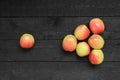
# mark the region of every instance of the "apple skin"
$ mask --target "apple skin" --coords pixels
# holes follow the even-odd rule
[[[86,25],[82,24],[83,25],[79,25],[75,30],[74,33],[75,37],[79,40],[84,40],[89,37],[90,33],[90,31]]]
[[[103,21],[99,18],[92,18],[94,19],[90,20],[89,26],[90,26],[91,31],[95,34],[99,34],[104,32],[105,26]]]
[[[20,38],[20,44],[21,48],[27,48],[25,49],[29,48],[32,48],[35,42],[33,35],[28,33],[24,33]]]
[[[99,49],[103,48],[105,42],[103,38],[101,38],[103,37],[97,34],[93,34],[88,40],[88,43],[91,47],[95,49]]]
[[[77,40],[75,36],[71,34],[69,34],[65,36],[63,40],[62,45],[64,50],[67,51],[71,52],[75,50],[77,45]]]
[[[87,42],[82,41],[84,42],[79,42],[76,48],[76,52],[78,56],[83,57],[89,55],[90,51],[90,48],[88,44],[87,43]]]
[[[89,56],[89,60],[91,64],[97,65],[102,63],[104,59],[104,55],[102,50],[93,49],[90,54]]]

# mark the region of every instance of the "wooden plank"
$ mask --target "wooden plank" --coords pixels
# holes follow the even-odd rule
[[[111,79],[120,80],[120,75],[119,77],[120,72],[119,65],[120,67],[120,62],[105,62],[102,64],[98,66],[95,66],[91,65],[87,62],[14,62],[8,63],[10,62],[2,63],[0,62],[1,67],[0,68],[1,69],[0,73],[3,75],[8,75],[6,76],[1,76],[0,79],[3,80],[62,80],[78,80],[82,79],[87,80],[109,80]],[[5,69],[5,67],[8,67],[8,69]]]
[[[10,71],[10,66],[11,64],[3,62],[0,62],[0,80],[10,80],[10,75],[9,77]]]
[[[120,5],[117,3],[120,3],[120,1],[119,0],[115,1],[111,0],[106,0],[102,1],[96,0],[70,0],[64,1],[66,0],[49,0],[51,1],[47,0],[37,0],[33,1],[27,0],[26,1],[22,0],[18,1],[14,0],[0,0],[0,16],[3,17],[23,17],[40,16],[120,16],[120,7],[119,9]]]
[[[1,47],[0,45],[0,61],[88,61],[88,58],[87,57],[83,58],[79,58],[76,54],[76,52],[68,53],[70,52],[65,52],[62,48],[62,40],[38,40],[33,48],[29,50],[25,50],[19,47],[19,40],[1,40],[0,43]],[[120,54],[119,56],[120,50],[120,40],[106,40],[105,43],[106,41],[105,45],[103,49],[105,57],[105,61],[120,61]]]
[[[72,34],[74,33],[74,29],[80,24],[86,24],[88,26],[89,21],[94,17],[40,17],[38,18],[0,18],[0,37],[1,35],[0,39],[19,39],[19,38],[22,34],[26,32],[31,33],[35,36],[36,39],[49,40],[47,39],[51,40],[55,39],[56,40],[63,39],[63,37],[67,34]],[[120,26],[119,28],[120,22],[120,17],[100,17],[105,23],[106,28],[104,33],[102,34],[105,39],[108,40],[108,39],[113,40],[119,40],[120,38],[119,33],[120,35]]]
[[[82,61],[87,61],[87,58],[82,59],[77,57],[75,53],[71,54],[64,52],[61,46],[62,40],[65,35],[73,32],[76,26],[83,23],[88,25],[89,20],[93,17],[40,17],[38,18],[0,18],[0,46],[0,61],[41,61],[79,61],[84,60]],[[120,37],[119,35],[120,33],[120,26],[119,28],[120,22],[120,17],[101,17],[104,21],[106,25],[106,28],[104,33],[102,34],[105,39],[106,43],[104,49],[103,48],[105,55],[105,61],[120,61],[120,57],[119,55],[120,49],[119,51],[120,45],[119,47],[120,41],[119,42]],[[22,50],[19,46],[19,38],[23,32],[28,32],[33,34],[35,37],[36,43],[35,47],[31,50],[26,51]]]

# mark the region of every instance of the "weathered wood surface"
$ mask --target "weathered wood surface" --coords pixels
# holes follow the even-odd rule
[[[0,13],[1,17],[14,17],[18,16],[21,17],[19,16],[25,17],[34,16],[38,17],[39,16],[120,16],[120,7],[119,9],[120,5],[120,1],[118,0],[102,0],[104,1],[98,0],[33,0],[35,1],[27,0],[6,0],[8,1],[4,0],[0,0]]]
[[[41,17],[37,18],[0,18],[0,35],[1,33],[0,42],[0,48],[1,53],[0,60],[3,61],[44,61],[79,61],[79,58],[77,58],[76,53],[70,54],[62,50],[62,41],[65,35],[68,34],[73,34],[75,29],[77,25],[82,24],[90,25],[89,24],[89,20],[90,22],[91,17],[60,17],[56,19],[57,18],[47,17]],[[106,28],[104,33],[102,35],[104,38],[106,43],[105,44],[105,48],[104,46],[103,50],[105,54],[105,61],[120,61],[120,54],[119,56],[120,48],[119,50],[120,46],[120,35],[119,37],[120,31],[119,33],[120,27],[119,28],[120,22],[120,17],[101,17],[105,23]],[[22,50],[19,46],[19,39],[22,34],[26,32],[31,33],[35,36],[36,43],[33,49],[26,51]],[[85,59],[80,59],[83,60]]]
[[[119,70],[120,64],[120,25],[120,0],[106,0],[102,1],[98,0],[46,0],[36,0],[32,1],[28,0],[25,1],[21,0],[20,1],[14,0],[0,0],[0,80],[84,80],[112,80],[110,79],[120,80],[120,68]],[[105,56],[105,60],[103,64],[96,66],[91,65],[88,61],[87,57],[83,58],[79,58],[76,54],[75,52],[71,53],[68,53],[63,50],[61,46],[62,41],[63,37],[67,34],[73,34],[73,32],[77,25],[82,24],[86,24],[88,27],[90,19],[91,19],[95,17],[100,17],[105,23],[106,28],[104,33],[102,35],[104,38],[106,43],[103,49]],[[33,34],[35,37],[36,42],[34,47],[30,50],[25,50],[20,48],[19,45],[19,39],[22,34],[27,32]]]
[[[112,79],[119,80],[120,78],[119,76],[120,72],[119,66],[120,66],[119,62],[104,62],[102,65],[96,66],[91,65],[87,62],[0,62],[0,79],[3,80],[31,80],[35,79],[36,80],[74,80],[72,79],[78,80],[82,79],[87,80],[104,80],[108,80]]]

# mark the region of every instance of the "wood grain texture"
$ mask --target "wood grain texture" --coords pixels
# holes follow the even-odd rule
[[[120,80],[120,68],[119,70],[120,64],[120,35],[120,0],[102,0],[104,1],[96,0],[32,0],[34,1],[28,0],[0,0],[0,80],[112,80],[110,79]],[[106,28],[105,31],[102,35],[104,38],[106,43],[103,49],[105,56],[105,60],[103,64],[96,66],[91,65],[89,62],[87,57],[83,58],[79,58],[75,53],[76,52],[71,53],[65,52],[62,48],[61,44],[63,39],[66,34],[73,34],[74,29],[80,24],[85,24],[88,26],[90,19],[94,18],[95,17],[100,17],[105,23]],[[21,49],[19,45],[19,40],[20,36],[24,33],[30,33],[34,35],[36,41],[35,45],[32,49],[28,50]]]
[[[19,39],[19,38],[22,34],[26,32],[31,33],[35,36],[36,39],[51,40],[59,40],[63,39],[63,37],[67,34],[73,34],[74,32],[74,30],[78,25],[83,24],[87,24],[85,25],[89,26],[89,21],[93,18],[95,17],[40,17],[38,18],[0,18],[0,35],[1,35],[0,39]],[[120,22],[120,17],[99,17],[104,20],[105,26],[105,32],[102,34],[105,39],[108,40],[119,40],[120,38],[119,36],[120,32],[119,33],[120,27],[119,28]]]
[[[73,34],[74,30],[78,24],[84,24],[88,25],[91,18],[92,19],[94,17],[40,17],[36,18],[36,17],[34,18],[0,18],[0,40],[0,53],[1,51],[0,61],[88,61],[87,58],[87,57],[82,59],[82,58],[77,57],[76,52],[70,53],[63,51],[62,46],[62,40],[66,34]],[[120,17],[101,17],[105,23],[105,32],[101,35],[104,37],[105,41],[105,45],[103,49],[105,56],[105,61],[120,61],[120,54],[119,56],[120,50],[119,51],[120,45],[120,35],[119,37],[120,31],[119,33],[120,27],[119,28],[120,22]],[[19,45],[19,39],[22,34],[24,33],[27,32],[33,34],[35,37],[36,43],[33,49],[27,51],[20,48]]]
[[[25,50],[20,48],[19,45],[19,41],[17,40],[4,40],[0,42],[1,47],[0,48],[0,53],[1,51],[0,57],[0,61],[88,61],[87,57],[85,58],[79,58],[76,54],[76,52],[68,53],[70,52],[65,52],[62,48],[62,40],[40,40],[36,41],[36,43],[34,47],[35,48],[33,48],[29,50]],[[105,61],[120,61],[120,57],[119,52],[120,52],[119,47],[120,49],[119,45],[120,41],[118,40],[107,40],[105,44],[105,47],[103,49],[105,56]]]
[[[68,1],[64,0],[33,0],[35,1],[25,0],[26,1],[22,0],[18,1],[19,0],[0,0],[0,16],[3,17],[20,17],[20,16],[24,17],[29,16],[27,17],[32,16],[120,16],[120,7],[119,9],[120,5],[120,1],[118,0],[115,1],[111,0],[106,0],[102,1],[96,0],[66,0]]]
[[[72,79],[78,80],[82,79],[87,80],[108,80],[112,79],[119,80],[120,78],[119,76],[120,70],[119,68],[120,64],[119,62],[106,62],[101,65],[97,66],[90,65],[88,62],[10,62],[12,63],[6,62],[0,62],[0,75],[1,73],[0,78],[2,80],[74,80]]]

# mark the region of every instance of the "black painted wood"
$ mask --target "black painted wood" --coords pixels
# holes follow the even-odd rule
[[[1,34],[0,41],[0,50],[1,52],[0,61],[49,61],[82,61],[87,61],[87,57],[82,59],[83,58],[79,58],[76,56],[76,52],[71,53],[63,51],[62,46],[62,40],[66,34],[73,34],[75,29],[77,25],[82,24],[84,24],[89,25],[89,21],[94,17],[41,17],[37,18],[0,18],[0,36]],[[119,34],[120,34],[119,30],[120,21],[120,17],[101,17],[105,23],[105,31],[102,35],[105,39],[105,46],[103,49],[103,50],[105,54],[105,61],[120,61],[120,57],[119,53],[120,53],[119,47],[120,49],[120,40]],[[33,49],[26,51],[20,48],[19,45],[19,39],[22,34],[26,32],[28,32],[34,35],[35,37],[36,43]]]
[[[32,1],[28,0],[19,0],[21,1],[15,0],[0,0],[0,80],[84,80],[112,80],[110,79],[120,80],[119,73],[120,75],[120,68],[119,70],[120,62],[120,54],[119,56],[120,50],[119,51],[120,46],[120,36],[119,38],[120,30],[120,1],[118,0],[102,0],[104,1],[96,0],[36,0]],[[90,20],[91,19],[95,17],[100,17],[105,23],[106,27],[105,31],[102,35],[105,39],[105,45],[103,49],[105,56],[105,60],[103,64],[96,66],[91,65],[89,62],[87,57],[83,58],[79,58],[76,54],[75,52],[71,53],[64,52],[61,46],[62,41],[63,37],[67,34],[73,34],[73,32],[76,26],[80,24],[87,24],[87,27]],[[28,50],[21,49],[19,46],[19,39],[22,34],[27,32],[33,34],[35,37],[36,43],[34,47],[32,49]]]
[[[102,0],[104,1],[96,0],[66,0],[68,1],[64,0],[33,0],[35,1],[27,0],[6,0],[8,1],[4,0],[0,0],[0,16],[3,17],[12,17],[10,16],[14,17],[19,16],[20,18],[20,16],[24,17],[29,16],[27,17],[32,16],[120,16],[120,4],[119,6],[120,1],[118,0]]]
[[[29,50],[25,50],[20,48],[19,45],[19,40],[2,40],[0,43],[1,47],[0,48],[1,55],[0,53],[0,61],[88,61],[87,57],[85,58],[80,58],[77,56],[75,51],[71,53],[67,52],[65,52],[62,48],[62,40],[40,40],[36,41],[36,43],[34,47],[35,48],[33,48]],[[118,40],[106,40],[106,41],[105,45],[103,49],[105,56],[105,61],[120,61],[120,54],[119,56],[120,49],[120,45],[119,47],[120,41]]]
[[[74,80],[72,79],[78,80],[82,79],[87,80],[108,80],[113,79],[118,80],[120,79],[119,75],[120,71],[119,66],[120,66],[119,62],[106,62],[98,66],[94,66],[86,62],[10,62],[12,63],[6,62],[0,62],[0,75],[1,73],[0,78],[2,80],[34,80],[32,79],[37,80]]]
[[[59,40],[63,39],[63,37],[67,34],[73,34],[74,32],[74,30],[78,25],[83,24],[87,24],[85,25],[89,26],[89,21],[93,18],[95,17],[39,17],[37,18],[0,18],[0,32],[1,36],[0,39],[19,39],[20,36],[24,33],[29,32],[27,33],[32,33],[35,37],[36,39],[51,40]],[[106,40],[119,40],[120,38],[119,36],[120,32],[119,33],[120,27],[119,28],[120,22],[120,17],[99,17],[104,21],[105,25],[105,32],[102,34],[103,36]]]

